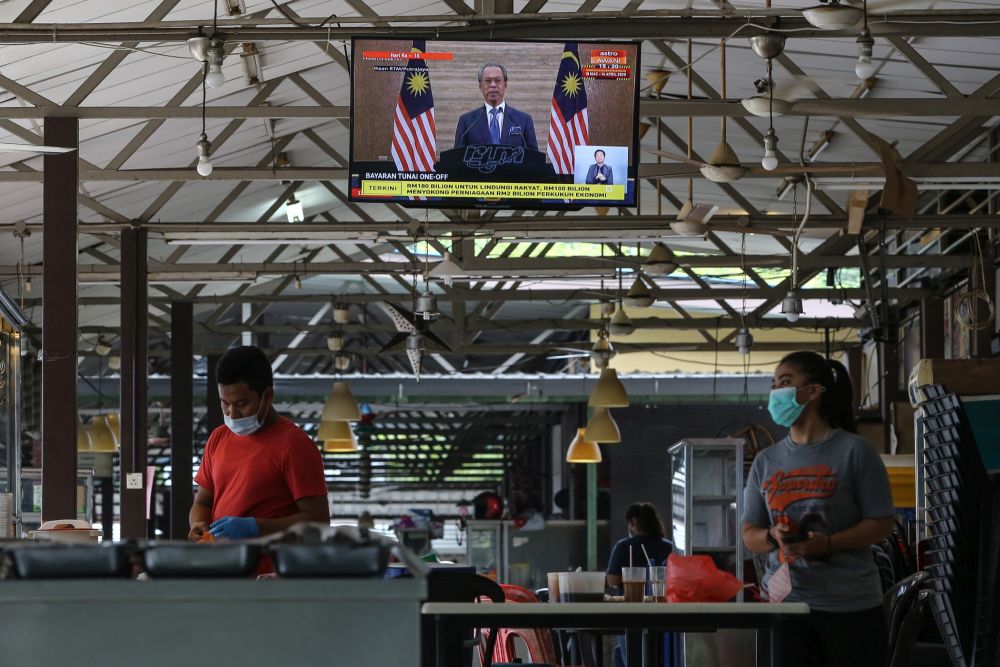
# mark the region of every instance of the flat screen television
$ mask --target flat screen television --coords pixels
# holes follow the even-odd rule
[[[393,202],[406,205],[447,208],[511,208],[578,209],[584,206],[629,207],[637,206],[637,144],[639,45],[633,42],[509,42],[378,39],[353,39],[349,200],[356,202]]]

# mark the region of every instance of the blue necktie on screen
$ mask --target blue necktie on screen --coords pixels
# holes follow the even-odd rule
[[[493,108],[489,110],[491,116],[489,125],[492,142],[494,144],[500,144],[500,131],[498,121],[499,108]]]

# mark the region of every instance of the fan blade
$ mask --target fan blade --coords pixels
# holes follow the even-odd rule
[[[779,165],[775,170],[766,170],[761,167],[749,167],[749,174],[759,176],[776,176],[797,175],[805,173],[814,174],[839,175],[845,176],[874,174],[879,176],[884,172],[884,168],[876,165],[854,166],[847,164],[814,164],[804,165],[789,164]]]
[[[75,151],[75,148],[69,148],[40,145],[20,144],[0,142],[0,151],[25,152],[44,154],[60,154]]]
[[[547,356],[546,359],[550,360],[579,358],[588,357],[590,353],[581,353],[579,354],[570,354]]]
[[[797,75],[790,77],[790,80],[781,82],[776,84],[774,90],[774,98],[790,102],[794,102],[801,99],[812,96],[812,91],[806,82],[805,77]]]
[[[851,190],[848,201],[848,234],[859,234],[862,228],[865,216],[865,212],[870,196],[869,190],[865,189]]]
[[[701,168],[705,163],[691,159],[686,156],[666,151],[651,149],[646,149],[651,153],[658,156],[663,157]]]
[[[927,0],[869,0],[868,7],[868,11],[870,15],[886,12],[913,10],[929,10],[934,3]],[[862,0],[855,0],[850,3],[861,7],[863,4]]]

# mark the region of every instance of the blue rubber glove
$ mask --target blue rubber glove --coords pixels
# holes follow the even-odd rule
[[[249,517],[226,516],[215,521],[210,526],[210,533],[216,538],[224,538],[232,540],[246,539],[259,536],[259,527],[255,518]]]

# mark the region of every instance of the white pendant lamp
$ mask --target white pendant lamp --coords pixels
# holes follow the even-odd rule
[[[608,326],[609,331],[612,335],[625,336],[632,334],[635,330],[635,326],[625,312],[623,308],[619,308],[614,314],[611,319]]]

